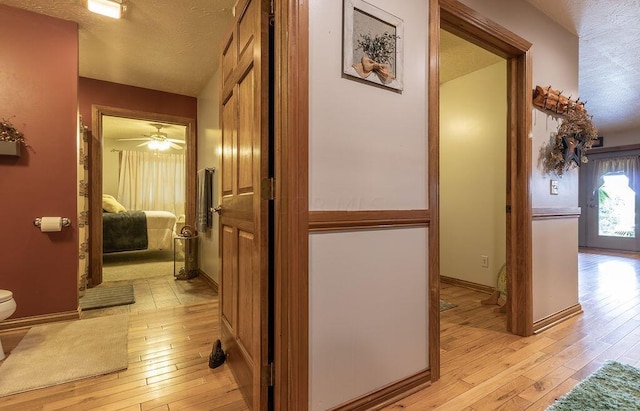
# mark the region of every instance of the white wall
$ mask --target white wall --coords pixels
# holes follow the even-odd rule
[[[488,286],[495,287],[499,270],[506,260],[506,202],[507,82],[506,60],[442,84],[440,88],[440,223],[440,275]],[[488,268],[481,267],[481,256],[487,256],[489,261]]]
[[[111,151],[116,148],[116,144],[125,144],[128,142],[118,142],[107,138],[103,143],[103,166],[102,170],[103,184],[103,189],[102,187],[103,194],[107,194],[111,195],[117,199],[119,171],[119,153]],[[116,149],[122,149],[121,147]]]
[[[533,77],[533,87],[550,85],[556,89],[563,90],[565,95],[578,96],[578,38],[570,33],[525,1],[499,0],[461,0],[461,2],[532,43]],[[578,245],[577,240],[578,221],[573,219],[569,222],[558,220],[533,220],[533,262],[534,322],[559,311],[558,307],[567,308],[578,303],[577,296],[578,281],[577,264]],[[539,164],[539,151],[543,144],[549,140],[551,132],[557,131],[557,119],[539,110],[533,108],[533,156],[532,160],[533,170],[531,183],[533,208],[578,207],[578,170],[574,169],[564,174],[562,178],[544,174]],[[541,297],[547,285],[553,282],[564,284],[566,288],[558,289],[553,302]],[[559,181],[559,195],[550,195],[549,185],[552,178]],[[562,261],[567,262],[558,266],[547,263],[551,261]]]
[[[533,260],[534,282],[533,292],[534,306],[534,319],[539,320],[570,307],[578,302],[579,294],[577,284],[578,263],[577,259],[578,227],[578,218],[571,219],[552,219],[536,221],[533,226],[533,235],[535,242],[533,249]],[[562,237],[562,241],[558,241],[558,237]]]
[[[310,104],[309,201],[311,210],[342,210],[427,209],[427,74],[426,69],[428,18],[427,2],[420,0],[370,0],[372,4],[404,20],[404,91],[399,93],[341,77],[342,69],[342,0],[310,0]],[[397,229],[312,234],[310,240],[310,410],[323,410],[402,379],[428,367],[428,350],[427,229]]]
[[[601,133],[604,137],[604,147],[612,147],[628,145],[640,144],[640,129],[633,129],[629,130]]]
[[[221,131],[219,117],[220,104],[219,99],[219,93],[221,84],[219,69],[212,77],[198,97],[197,152],[197,170],[209,167],[215,167],[214,182],[213,205],[217,206],[220,202],[220,177]],[[213,222],[213,227],[204,233],[200,233],[199,262],[200,271],[219,284],[219,272],[220,268],[218,234],[218,216],[214,213]]]
[[[312,410],[324,410],[370,391],[424,370],[428,363],[427,305],[425,299],[427,292],[427,263],[425,252],[427,248],[428,230],[423,228],[411,229],[312,234],[310,238],[310,294],[309,308],[311,321],[310,328],[310,401]]]
[[[342,68],[342,0],[311,0],[310,5],[310,88],[309,202],[311,210],[351,210],[422,209],[427,207],[426,180],[427,166],[425,160],[427,154],[426,141],[427,108],[426,79],[427,4],[419,0],[404,1],[380,0],[369,2],[404,20],[404,91],[400,93],[341,78]]]

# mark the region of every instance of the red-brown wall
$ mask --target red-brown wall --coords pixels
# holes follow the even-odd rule
[[[92,105],[99,105],[153,113],[173,115],[197,119],[197,98],[115,83],[81,77],[79,77],[79,96],[80,110],[85,126],[92,128]]]
[[[77,95],[78,73],[78,29],[75,23],[0,5],[0,110],[0,118],[8,119],[22,132],[32,148],[23,150],[20,158],[0,156],[0,288],[11,290],[18,305],[13,318],[72,311],[77,309],[77,194]],[[43,233],[33,225],[34,218],[42,216],[60,216],[72,218],[72,226],[57,233]]]

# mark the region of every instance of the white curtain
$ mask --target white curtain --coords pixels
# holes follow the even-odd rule
[[[122,154],[118,187],[118,201],[129,210],[155,210],[170,211],[179,217],[185,213],[185,154],[169,154],[153,152],[129,151],[124,150]]]
[[[593,181],[592,193],[594,194],[604,182],[603,176],[609,173],[616,172],[623,172],[628,177],[630,188],[637,192],[638,174],[640,171],[640,157],[636,156],[628,156],[624,157],[599,159],[593,160],[593,170],[592,183]]]

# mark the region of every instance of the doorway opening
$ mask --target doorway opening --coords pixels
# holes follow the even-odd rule
[[[176,228],[188,221],[192,221],[195,214],[195,119],[102,106],[93,106],[93,129],[91,141],[90,227],[91,266],[88,281],[91,288],[104,282],[104,261],[108,262],[110,281],[125,281],[135,279],[136,263],[145,263],[136,267],[145,271],[139,275],[155,276],[163,274],[173,281],[173,239]],[[105,203],[109,211],[139,210],[135,218],[139,218],[143,233],[131,233],[125,236],[118,232],[118,221],[107,217],[121,217],[122,213],[105,213]],[[148,145],[161,140],[170,142],[174,151],[181,154],[159,154]],[[131,278],[123,278],[123,274],[134,273]],[[127,222],[135,217],[127,217]],[[111,210],[112,206],[119,210]]]
[[[444,300],[474,312],[473,319],[464,318],[479,326],[506,331],[506,292],[504,278],[506,259],[506,212],[505,208],[507,159],[507,68],[506,59],[444,30],[440,30],[440,224],[440,276]],[[456,295],[459,287],[473,290],[481,294]],[[497,297],[488,302],[489,295],[501,289]],[[452,298],[445,298],[448,293]]]
[[[506,59],[507,82],[506,197],[506,253],[507,301],[506,306],[507,330],[517,335],[528,336],[533,333],[532,270],[532,217],[530,189],[532,145],[529,135],[531,128],[532,88],[530,43],[511,32],[487,19],[461,3],[451,0],[432,0],[430,5],[429,70],[429,206],[431,216],[429,236],[430,331],[430,361],[433,381],[440,378],[440,314],[439,310],[440,288],[440,232],[441,213],[440,200],[440,91],[439,87],[440,33],[442,29]]]
[[[640,251],[640,233],[638,228],[640,220],[640,203],[638,196],[638,175],[640,171],[640,150],[622,150],[618,151],[593,152],[589,156],[589,162],[583,165],[580,170],[580,181],[579,198],[580,206],[583,211],[579,221],[579,243],[581,247],[635,252]]]

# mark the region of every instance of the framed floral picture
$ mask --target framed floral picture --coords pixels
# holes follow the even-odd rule
[[[343,74],[352,78],[397,90],[403,90],[403,21],[399,18],[362,0],[344,0],[343,55]]]

